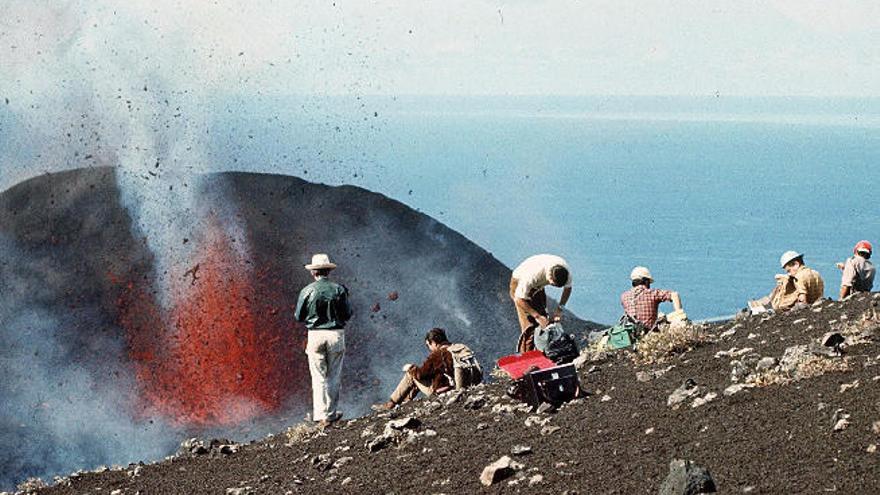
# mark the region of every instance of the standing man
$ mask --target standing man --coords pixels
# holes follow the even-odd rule
[[[323,428],[342,418],[342,413],[337,409],[345,347],[344,326],[352,315],[346,288],[329,280],[329,274],[337,265],[331,262],[327,254],[315,254],[305,268],[310,271],[315,281],[300,291],[296,309],[297,321],[304,323],[308,330],[306,352],[308,359],[312,385],[313,399],[313,418]]]
[[[875,269],[873,265],[869,260],[872,253],[872,245],[867,240],[862,240],[857,243],[854,248],[854,255],[847,259],[845,263],[838,263],[837,267],[843,271],[842,276],[839,297],[842,300],[854,292],[869,292],[872,290],[875,273]]]
[[[687,317],[683,310],[679,293],[674,291],[659,289],[654,289],[649,286],[654,282],[650,272],[647,267],[637,266],[632,270],[630,275],[632,288],[622,293],[620,297],[621,304],[626,314],[640,323],[649,331],[657,328],[658,311],[659,305],[663,302],[672,302],[675,311],[667,316],[670,322],[684,321]]]
[[[803,254],[795,251],[787,251],[780,257],[780,264],[787,275],[777,275],[777,286],[770,296],[774,310],[782,312],[806,307],[822,297],[824,293],[824,282],[820,274],[814,270],[805,266]]]
[[[543,288],[549,285],[564,288],[553,317],[553,321],[559,321],[562,315],[562,311],[570,296],[572,288],[572,278],[566,261],[558,256],[547,254],[539,254],[526,259],[513,271],[510,283],[510,296],[514,302],[521,330],[518,346],[518,353],[534,350],[534,331],[539,327],[546,327],[550,322],[546,307],[546,294]]]

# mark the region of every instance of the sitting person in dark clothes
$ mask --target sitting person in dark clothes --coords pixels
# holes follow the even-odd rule
[[[425,335],[425,343],[431,353],[420,367],[410,364],[404,366],[404,375],[388,401],[384,403],[371,406],[375,411],[390,410],[403,403],[414,399],[420,391],[426,396],[431,396],[435,393],[454,387],[450,379],[454,376],[453,359],[452,355],[448,349],[451,344],[448,340],[444,329],[439,328],[433,328]]]

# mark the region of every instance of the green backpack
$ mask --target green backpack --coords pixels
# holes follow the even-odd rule
[[[626,314],[620,318],[619,323],[609,328],[608,333],[608,345],[613,349],[619,349],[629,347],[637,341],[639,337],[645,333],[646,329],[642,324]]]

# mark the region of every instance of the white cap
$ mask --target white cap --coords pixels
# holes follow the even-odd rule
[[[780,257],[780,265],[783,269],[787,264],[795,259],[803,256],[803,254],[796,251],[787,251]]]
[[[334,269],[338,266],[336,264],[331,262],[329,256],[326,254],[321,253],[313,255],[311,264],[304,265],[305,268],[309,270],[330,269]]]
[[[640,280],[646,278],[653,282],[652,276],[648,268],[641,266],[636,266],[632,271],[630,275],[631,280],[635,281],[636,280]]]

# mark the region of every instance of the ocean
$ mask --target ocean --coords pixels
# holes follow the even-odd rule
[[[834,263],[846,259],[856,241],[865,238],[880,244],[880,210],[877,200],[880,155],[880,103],[876,100],[789,98],[578,98],[496,97],[438,98],[359,99],[357,105],[329,105],[302,118],[303,102],[270,105],[250,115],[241,104],[235,119],[223,122],[233,132],[219,140],[230,144],[215,159],[230,160],[229,167],[292,173],[324,183],[360,185],[403,202],[435,218],[482,246],[511,268],[533,253],[555,253],[569,260],[575,285],[569,308],[584,318],[609,324],[621,316],[619,294],[629,287],[629,271],[638,264],[651,268],[657,288],[678,290],[691,320],[732,314],[772,289],[781,253],[792,248],[805,254],[806,263],[825,277],[827,297],[837,297],[840,275]],[[245,148],[234,137],[244,129],[252,136]]]

